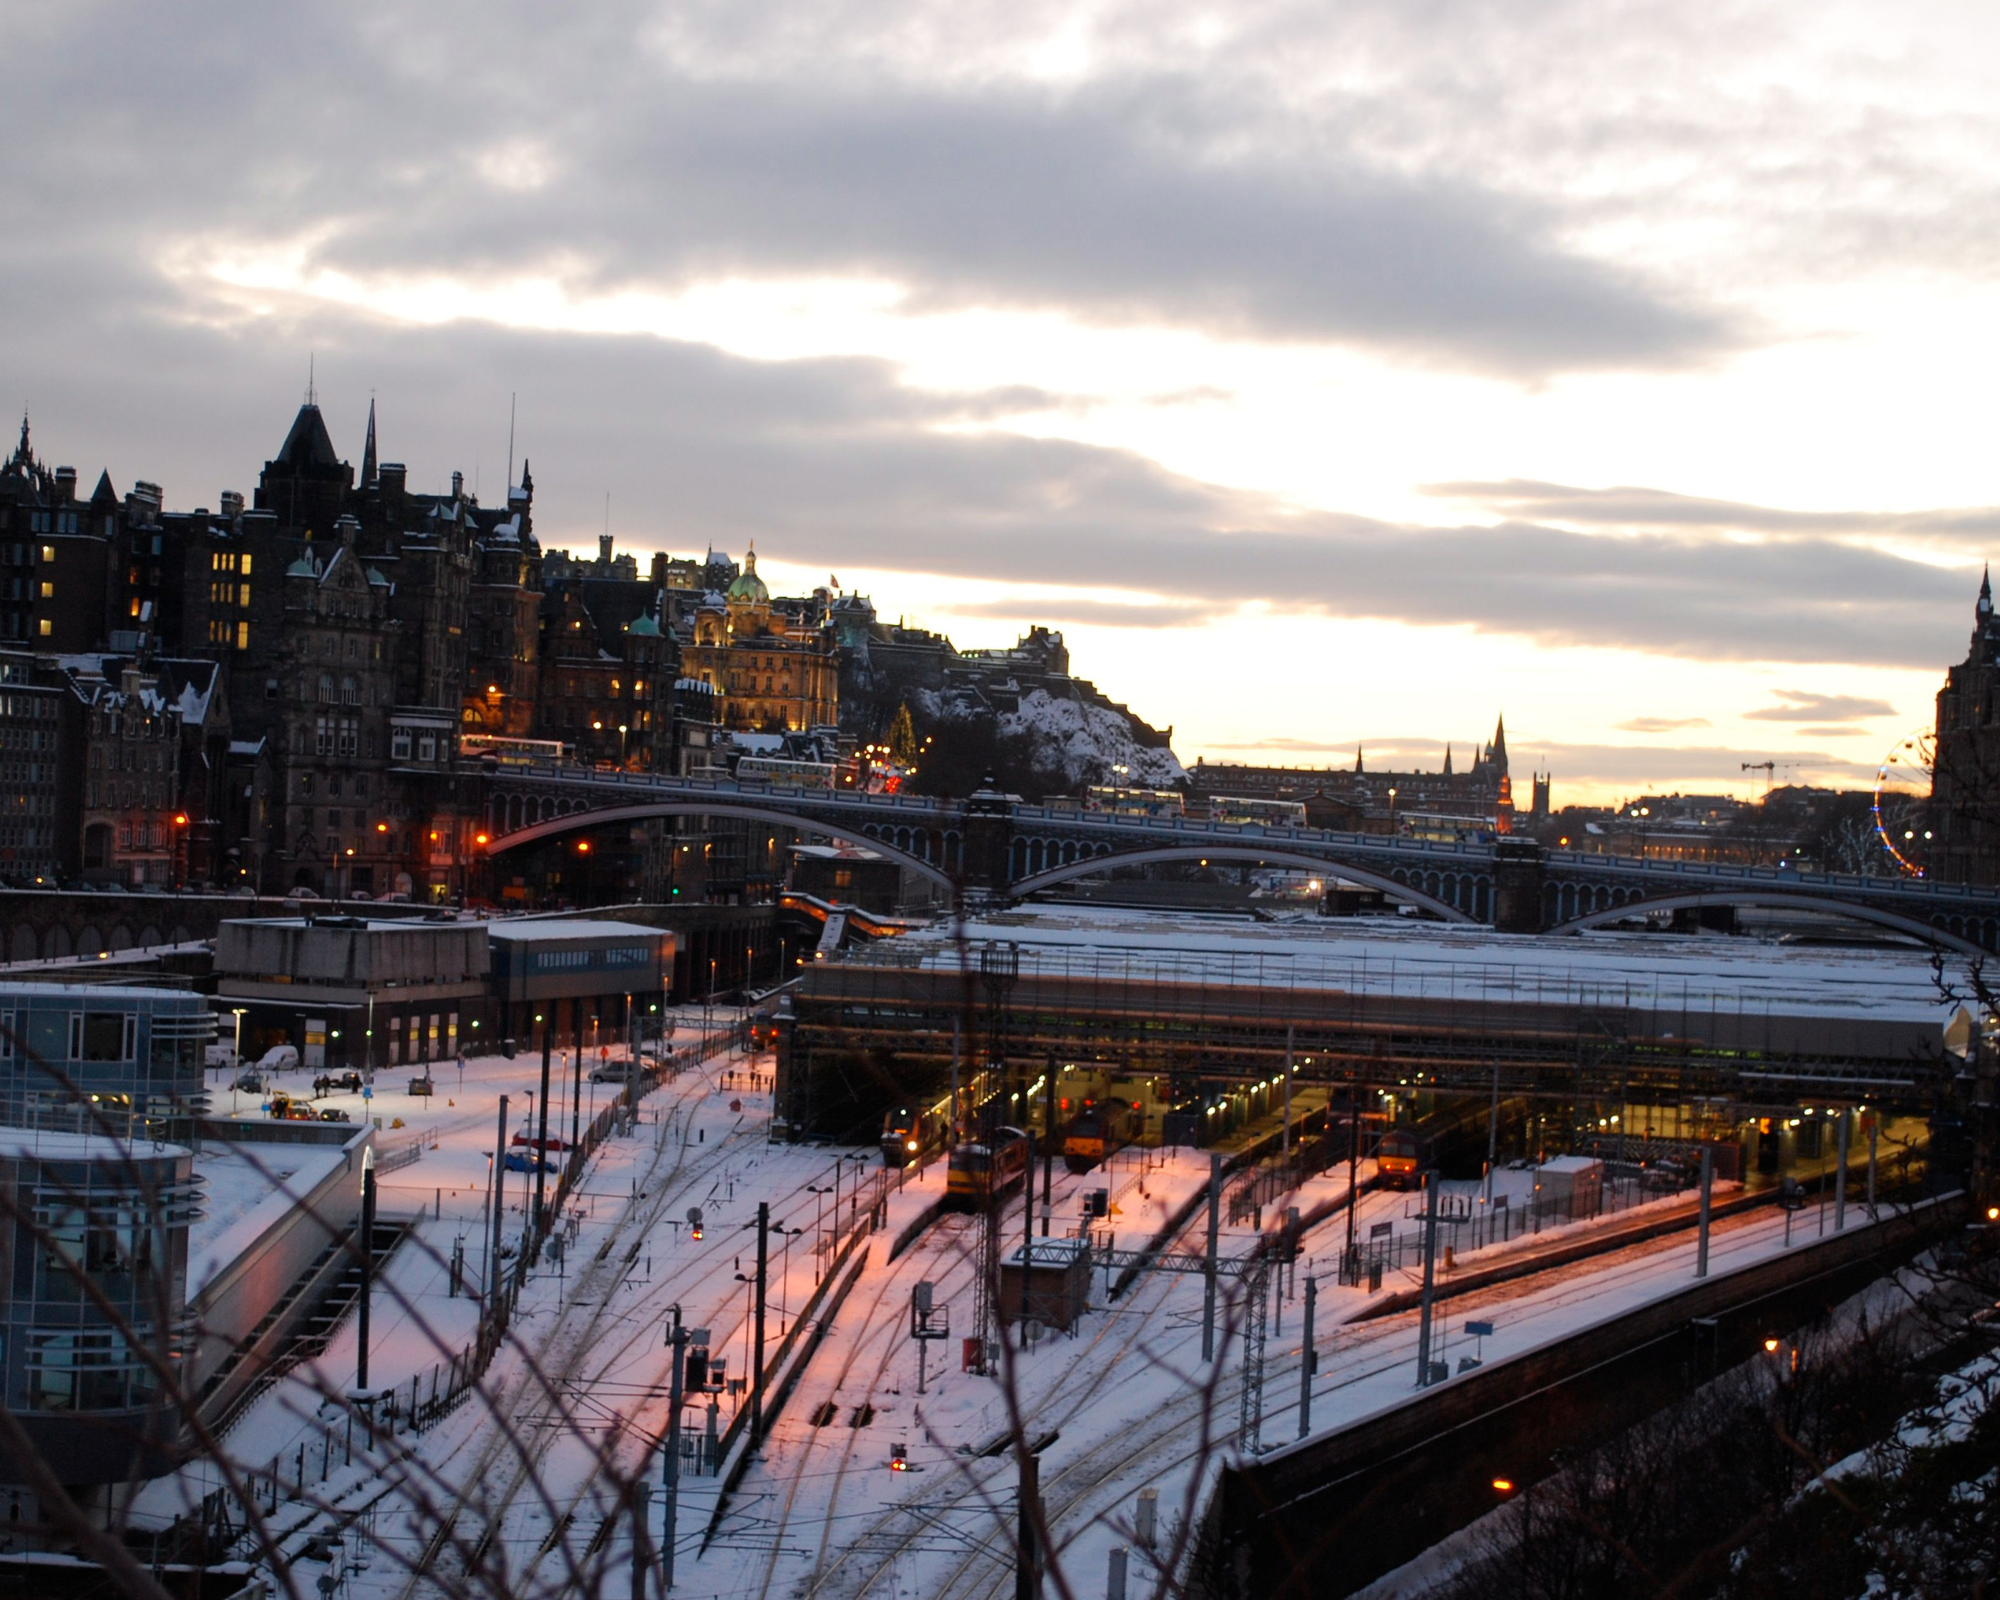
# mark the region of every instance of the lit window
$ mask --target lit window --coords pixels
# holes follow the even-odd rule
[[[250,625],[247,620],[238,622],[237,629],[236,648],[240,650],[248,650],[250,638]]]
[[[45,544],[40,547],[40,560],[45,563],[53,563],[55,559],[55,547]]]
[[[53,599],[55,595],[55,584],[51,581],[43,581],[40,585],[40,598],[45,599]]]
[[[52,619],[44,618],[39,620],[38,629],[40,636],[45,637],[51,636],[53,632]]]
[[[251,572],[251,554],[246,552],[241,555],[238,568],[241,575],[248,577]]]

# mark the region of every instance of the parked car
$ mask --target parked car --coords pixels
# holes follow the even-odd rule
[[[264,1074],[253,1068],[242,1071],[234,1081],[233,1087],[240,1091],[250,1093],[263,1093],[267,1087],[267,1080]]]
[[[602,1063],[591,1072],[589,1081],[596,1083],[627,1084],[631,1079],[634,1068],[633,1063],[626,1061],[607,1061]]]
[[[433,1081],[427,1073],[425,1076],[409,1079],[408,1092],[411,1096],[421,1096],[428,1097],[434,1093]]]
[[[259,1068],[267,1072],[287,1071],[297,1068],[299,1064],[299,1052],[295,1046],[287,1044],[270,1047],[258,1063]]]
[[[283,1116],[287,1120],[315,1122],[321,1119],[313,1107],[305,1101],[292,1101],[287,1103]]]
[[[327,1107],[320,1110],[318,1114],[319,1120],[323,1122],[351,1122],[353,1118],[347,1109],[335,1107]]]
[[[233,1046],[228,1042],[208,1044],[204,1052],[205,1065],[210,1068],[230,1069],[239,1066]]]
[[[533,1151],[524,1147],[509,1148],[504,1158],[504,1170],[518,1172],[529,1172],[534,1170],[538,1159]],[[551,1166],[546,1157],[541,1157],[539,1161],[544,1170],[548,1170]]]

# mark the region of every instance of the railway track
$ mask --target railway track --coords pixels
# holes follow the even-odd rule
[[[588,1360],[614,1300],[611,1290],[622,1280],[630,1265],[621,1240],[640,1246],[688,1180],[722,1165],[729,1155],[728,1141],[721,1141],[692,1159],[685,1143],[656,1148],[640,1185],[644,1198],[629,1204],[559,1310],[537,1354],[540,1378],[526,1367],[493,1395],[489,1409],[498,1418],[526,1402],[530,1412],[524,1421],[495,1429],[479,1451],[447,1509],[426,1542],[397,1600],[412,1600],[427,1583],[443,1594],[481,1571],[510,1510],[555,1436],[573,1426],[573,1415],[560,1398]],[[500,1493],[491,1500],[478,1499],[509,1451],[512,1455]],[[473,1539],[460,1540],[457,1527],[469,1512],[478,1515],[484,1525]],[[673,1165],[663,1174],[659,1168],[671,1149]],[[589,1314],[577,1322],[576,1314],[587,1307]]]
[[[1044,1472],[1040,1484],[1048,1527],[1059,1552],[1095,1523],[1116,1513],[1142,1481],[1170,1480],[1196,1466],[1219,1461],[1240,1388],[1240,1374],[1230,1371],[1207,1400],[1217,1427],[1206,1440],[1199,1436],[1204,1397],[1187,1391],[1113,1429]],[[968,1600],[1012,1591],[1013,1538],[993,1538],[988,1504],[1011,1500],[1011,1465],[979,1477],[968,1467],[967,1481],[944,1497],[931,1492],[920,1517],[905,1503],[887,1509],[864,1530],[806,1593],[812,1596],[864,1596],[948,1526],[965,1548],[948,1570],[924,1586],[928,1600]],[[1460,1311],[1506,1302],[1537,1320],[1559,1320],[1563,1312],[1590,1300],[1611,1297],[1658,1273],[1657,1250],[1627,1245],[1633,1259],[1608,1266],[1597,1256],[1463,1297]],[[1412,1365],[1415,1312],[1367,1323],[1341,1325],[1321,1348],[1321,1377],[1314,1383],[1314,1405]],[[1073,1397],[1058,1389],[1025,1411],[1029,1432],[1063,1428],[1096,1398],[1117,1368],[1108,1362]],[[1267,1394],[1295,1392],[1299,1351],[1275,1348],[1266,1376]],[[1754,1242],[1782,1226],[1768,1217],[1750,1217],[1715,1238]],[[1520,1304],[1524,1284],[1542,1285],[1531,1308]],[[1071,1572],[1071,1582],[1088,1584],[1090,1576]],[[1183,1495],[1184,1508],[1198,1503]]]

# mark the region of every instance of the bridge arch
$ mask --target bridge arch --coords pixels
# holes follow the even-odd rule
[[[491,856],[584,828],[676,816],[722,816],[753,820],[820,835],[870,849],[950,891],[955,887],[951,878],[936,865],[865,830],[740,800],[719,797],[688,801],[662,801],[593,809],[571,809],[493,839],[486,849]]]
[[[1097,855],[1083,854],[1081,859],[1028,876],[1010,886],[1009,895],[1019,899],[1064,882],[1111,868],[1197,860],[1246,862],[1299,867],[1329,877],[1338,877],[1379,889],[1397,898],[1415,904],[1449,922],[1471,924],[1476,920],[1434,893],[1400,882],[1386,874],[1292,849],[1221,844],[1187,844]]]
[[[1714,906],[1801,910],[1843,916],[1894,931],[1968,956],[1984,957],[1993,953],[1959,933],[1901,914],[1852,901],[1831,899],[1818,895],[1747,887],[1743,890],[1692,892],[1646,898],[1636,893],[1631,899],[1617,898],[1614,904],[1572,918],[1547,931],[1556,934],[1573,934],[1636,914]],[[1601,886],[1596,896],[1601,902],[1608,894]]]

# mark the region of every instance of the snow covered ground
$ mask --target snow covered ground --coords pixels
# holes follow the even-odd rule
[[[267,1391],[229,1433],[228,1456],[291,1483],[303,1467],[310,1494],[357,1518],[379,1548],[345,1591],[357,1597],[413,1594],[410,1565],[457,1571],[466,1555],[433,1539],[441,1515],[489,1561],[505,1560],[514,1596],[563,1592],[594,1562],[622,1575],[632,1559],[630,1512],[610,1502],[602,1463],[659,1474],[673,1306],[737,1377],[748,1355],[756,1204],[771,1204],[768,1348],[773,1353],[820,1285],[842,1229],[867,1226],[856,1188],[881,1181],[879,1152],[768,1143],[770,1060],[723,1056],[647,1096],[638,1128],[606,1142],[579,1185],[565,1259],[534,1266],[485,1394],[417,1436],[350,1440],[341,1398],[355,1379],[357,1326],[348,1318],[324,1352]],[[1203,1279],[1154,1271],[1107,1307],[1100,1272],[1080,1327],[1008,1353],[1008,1383],[961,1371],[958,1341],[972,1330],[976,1221],[948,1213],[892,1263],[889,1243],[943,1196],[941,1163],[887,1189],[884,1226],[856,1244],[866,1264],[721,1515],[715,1477],[683,1477],[675,1596],[991,1596],[1010,1588],[1013,1461],[967,1454],[1018,1423],[1055,1437],[1042,1453],[1042,1486],[1063,1561],[1084,1594],[1100,1590],[1109,1546],[1126,1542],[1138,1488],[1159,1488],[1163,1521],[1188,1515],[1220,1454],[1233,1447],[1241,1379],[1237,1297],[1225,1288],[1220,1363],[1200,1361]],[[435,1132],[438,1146],[383,1178],[383,1211],[422,1218],[384,1271],[373,1316],[370,1384],[420,1395],[475,1334],[476,1301],[451,1295],[447,1262],[461,1240],[476,1282],[497,1095],[508,1092],[523,1118],[540,1057],[440,1068],[433,1105],[386,1089],[368,1113]],[[1414,1389],[1414,1314],[1350,1323],[1372,1297],[1334,1281],[1346,1220],[1337,1214],[1307,1236],[1298,1272],[1276,1303],[1268,1341],[1263,1436],[1268,1445],[1297,1431],[1301,1282],[1319,1279],[1315,1428],[1332,1428],[1402,1402]],[[1491,1319],[1488,1359],[1531,1347],[1680,1287],[1692,1271],[1692,1237],[1681,1235],[1452,1301],[1440,1324],[1442,1359],[1474,1353],[1465,1320]],[[1085,1190],[1110,1188],[1117,1246],[1138,1247],[1208,1180],[1205,1152],[1123,1152],[1096,1174],[1052,1174],[1051,1232],[1077,1230]],[[1759,1214],[1717,1228],[1716,1271],[1783,1249],[1783,1218]],[[163,1520],[224,1481],[218,1466],[203,1462],[146,1490],[140,1510]],[[923,1396],[909,1330],[911,1290],[927,1280],[953,1334],[926,1350]],[[1414,1196],[1364,1193],[1356,1226],[1402,1220]],[[279,1491],[275,1525],[332,1528],[335,1519]],[[1311,1206],[1345,1191],[1341,1167],[1278,1202]],[[508,1174],[506,1233],[519,1237],[531,1179]],[[1248,1254],[1259,1235],[1224,1223],[1223,1254]],[[1007,1207],[1004,1246],[1019,1243],[1020,1197]],[[1199,1209],[1179,1248],[1198,1249],[1206,1221]],[[715,1424],[725,1430],[742,1399],[725,1394]],[[704,1238],[693,1240],[688,1207],[703,1208]],[[684,1425],[702,1432],[705,1408],[692,1406]],[[889,1470],[899,1444],[913,1471]],[[568,1136],[567,1106],[550,1120]]]

